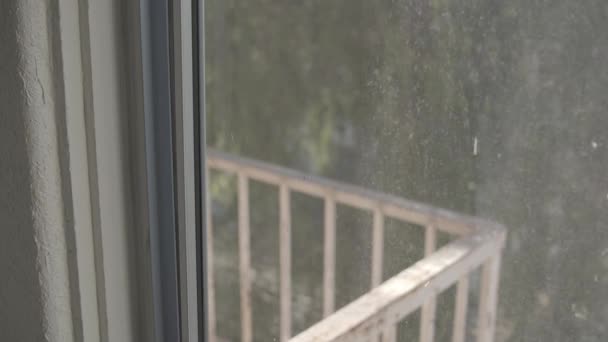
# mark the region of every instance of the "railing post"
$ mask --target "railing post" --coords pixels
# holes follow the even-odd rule
[[[435,326],[436,304],[436,299],[434,294],[431,294],[424,304],[422,308],[421,316],[420,339],[421,342],[432,342],[434,338]],[[426,226],[425,235],[425,257],[427,257],[433,253],[436,249],[437,233],[436,227],[433,225]]]
[[[206,242],[207,258],[206,262],[207,270],[207,299],[208,321],[208,334],[209,342],[216,342],[216,313],[214,279],[214,262],[213,239],[213,233],[210,191],[207,191],[205,204],[206,202]],[[210,173],[207,170],[207,175]]]
[[[381,284],[383,275],[384,231],[384,218],[383,214],[379,208],[376,208],[373,213],[372,242],[372,251],[371,274],[370,288],[372,289]],[[381,341],[389,341],[386,336],[386,329],[383,329]],[[379,341],[378,337],[374,335],[373,341]]]
[[[239,235],[238,234],[239,247],[240,292],[241,326],[241,338],[242,342],[252,342],[252,323],[251,290],[251,278],[250,273],[251,269],[250,260],[250,228],[249,205],[249,193],[247,176],[242,173],[238,173],[238,223]]]
[[[469,284],[469,274],[465,274],[459,281],[457,287],[456,299],[454,313],[454,320],[452,342],[464,342],[465,340],[466,327]]]
[[[496,319],[496,313],[498,297],[498,288],[500,268],[501,253],[500,249],[496,254],[488,259],[483,266],[482,273],[480,301],[478,323],[478,331],[477,342],[491,342],[494,340]]]
[[[286,342],[291,336],[291,221],[289,188],[285,184],[281,184],[279,191],[280,230],[279,234],[280,264],[280,342]]]
[[[291,306],[292,289],[291,268],[291,218],[290,195],[294,190],[322,198],[324,203],[323,316],[328,318],[293,338],[294,341],[312,341],[322,337],[333,341],[362,339],[378,341],[381,335],[383,342],[394,342],[397,338],[397,322],[421,307],[420,341],[432,342],[435,338],[436,295],[458,281],[452,342],[463,342],[466,336],[466,322],[469,285],[469,272],[483,263],[477,338],[477,342],[490,342],[494,340],[501,251],[504,241],[504,227],[490,223],[476,227],[471,218],[331,181],[304,176],[296,172],[247,160],[243,161],[219,155],[209,160],[210,167],[238,175],[238,228],[241,330],[241,342],[251,342],[253,338],[252,313],[252,287],[249,181],[255,180],[279,186],[280,328],[280,342],[290,340],[292,323]],[[373,211],[371,274],[371,285],[381,287],[365,295],[333,315],[335,308],[336,226],[336,203]],[[416,224],[425,225],[425,258],[383,284],[384,216]],[[208,235],[207,243],[209,276],[207,285],[209,293],[209,337],[212,342],[216,335],[213,271],[213,231],[211,214],[207,218]],[[435,253],[438,230],[464,235]]]
[[[382,333],[382,342],[395,342],[397,338],[397,323],[399,322],[391,322],[386,324],[385,325],[385,326]]]
[[[324,222],[324,266],[323,270],[324,276],[323,283],[323,317],[326,317],[333,313],[335,300],[335,227],[336,223],[335,210],[335,200],[331,197],[325,197]]]
[[[384,249],[383,251],[384,241],[384,217],[380,209],[374,210],[373,223],[372,249],[371,282],[371,288],[378,286],[382,282],[383,268],[383,257]]]

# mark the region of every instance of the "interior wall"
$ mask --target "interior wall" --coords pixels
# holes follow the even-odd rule
[[[51,15],[52,9],[47,1],[27,0],[2,0],[0,7],[0,341],[73,341],[73,335],[66,241],[59,159],[62,148],[58,144],[57,134],[51,46],[54,21],[59,18]]]

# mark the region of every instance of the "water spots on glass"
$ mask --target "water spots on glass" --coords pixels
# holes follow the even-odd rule
[[[521,1],[419,0],[247,1],[206,0],[208,140],[213,147],[272,162],[419,201],[497,220],[510,228],[501,275],[497,341],[597,341],[608,335],[607,266],[608,191],[606,187],[608,112],[606,76],[608,72],[608,23],[606,1]],[[322,311],[319,263],[324,245],[318,234],[300,234],[293,244],[300,247],[293,287],[294,332],[321,318]],[[404,256],[417,247],[412,232],[386,225],[386,267],[401,269]],[[342,259],[367,265],[364,249],[344,247],[354,241],[361,247],[373,238],[357,219],[340,226]],[[225,310],[218,321],[225,336],[238,341],[238,298],[224,290],[220,303]],[[323,203],[319,199],[315,211],[294,216],[294,224],[323,228]],[[218,253],[218,273],[230,275],[230,270],[219,261],[235,259],[234,252],[224,248]],[[219,188],[220,178],[211,177],[211,186],[217,197],[232,198]],[[271,334],[259,328],[255,339],[272,341]],[[255,316],[271,316],[261,308],[255,307]],[[343,274],[335,282],[348,284],[348,274]],[[478,297],[468,300],[474,313]],[[226,199],[224,211],[235,210]],[[271,248],[266,253],[269,259],[276,258]],[[366,274],[353,279],[367,281]],[[571,309],[572,297],[579,302]],[[257,199],[267,203],[274,197]],[[471,331],[465,340],[473,339]]]
[[[477,137],[474,137],[473,142],[473,155],[476,156],[477,156],[479,152],[479,148],[478,144],[479,142]]]
[[[599,144],[595,141],[591,141],[591,147],[594,151],[595,150],[599,147]]]

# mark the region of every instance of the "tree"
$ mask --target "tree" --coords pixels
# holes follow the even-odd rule
[[[238,1],[207,0],[207,73],[209,146],[330,177],[444,207],[496,219],[511,228],[503,264],[498,336],[500,341],[604,341],[608,335],[604,322],[608,321],[608,187],[605,180],[608,167],[608,99],[608,7],[600,0],[567,1],[429,0]],[[265,274],[257,284],[258,323],[272,328],[256,331],[256,339],[266,341],[277,335],[276,282],[270,271],[276,262],[273,191],[262,187],[257,190],[260,232],[258,273]],[[344,238],[355,248],[341,252],[341,257],[358,262],[343,263],[339,282],[358,285],[343,289],[339,302],[351,300],[366,288],[369,216],[345,211],[340,222],[358,232]],[[296,324],[300,329],[320,318],[320,272],[312,265],[320,250],[302,248],[299,267]],[[223,296],[228,309],[220,320],[225,337],[238,338],[238,296]],[[318,229],[319,202],[303,198],[297,219],[304,231]],[[400,269],[416,252],[416,244],[404,244],[387,256],[387,269]],[[410,229],[397,229],[392,241],[415,241],[420,238]],[[302,246],[319,246],[318,233],[299,236]],[[237,256],[225,253],[226,284],[237,284],[227,265]],[[225,229],[216,242],[228,244],[235,238],[235,230]],[[223,196],[226,219],[234,213],[233,197]],[[442,328],[437,333],[443,341],[450,331]],[[216,177],[213,186],[231,183]],[[405,328],[403,334],[412,333],[416,328]]]

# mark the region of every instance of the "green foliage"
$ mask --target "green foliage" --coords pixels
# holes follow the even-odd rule
[[[608,337],[608,187],[605,176],[608,169],[608,64],[608,5],[602,0],[513,0],[329,0],[291,1],[265,0],[206,0],[206,11],[208,144],[219,149],[296,168],[429,203],[496,219],[511,227],[502,273],[498,341],[605,341]],[[320,251],[319,234],[298,234],[299,263],[294,299],[296,327],[319,318],[320,276],[316,264],[306,271],[303,262],[314,263]],[[355,213],[343,225],[353,227],[350,246],[342,255],[345,270],[362,274],[368,273],[366,220],[355,219]],[[211,187],[225,230],[218,244],[228,247],[233,231],[228,217],[234,214],[234,183],[214,176]],[[223,336],[238,339],[238,298],[227,291],[221,299],[227,308],[219,319]],[[271,314],[272,296],[253,294],[268,299],[257,320],[275,328],[255,331],[257,341],[271,341],[278,323]],[[293,218],[306,230],[321,225],[317,205],[310,204]],[[410,231],[396,232],[393,241],[416,241]],[[388,268],[400,267],[399,259],[387,255]],[[224,255],[229,265],[236,250],[224,249]],[[272,196],[258,195],[255,201],[273,203]],[[408,336],[416,324],[407,324],[402,333]],[[440,326],[439,336],[447,336]]]

